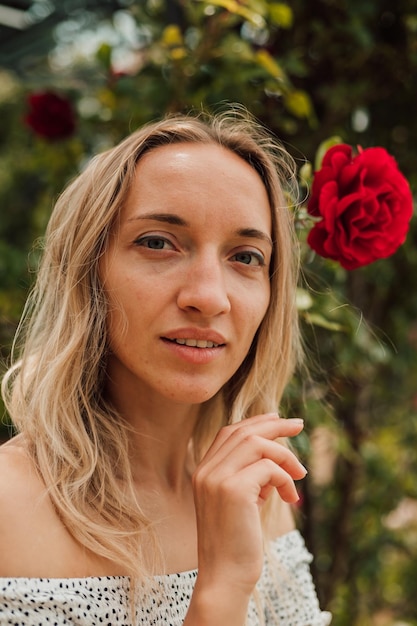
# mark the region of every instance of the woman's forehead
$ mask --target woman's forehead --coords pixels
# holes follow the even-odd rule
[[[236,216],[240,212],[245,220],[250,220],[254,228],[260,220],[270,230],[271,213],[268,193],[260,176],[250,164],[230,150],[216,144],[179,143],[158,147],[145,154],[137,164],[135,174],[130,184],[122,212],[122,221],[130,220],[141,214],[152,212],[174,211],[179,214],[184,210],[192,217],[204,213],[207,217],[208,226],[211,215],[215,215],[219,208],[224,209],[220,214],[221,218]]]

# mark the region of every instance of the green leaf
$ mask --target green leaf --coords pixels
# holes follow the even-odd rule
[[[307,160],[302,166],[299,171],[299,182],[302,187],[310,187],[312,182],[313,175],[312,168],[312,164],[308,161]]]
[[[96,53],[96,56],[99,62],[108,70],[111,68],[112,51],[112,47],[106,43],[102,43],[99,47]]]
[[[265,25],[265,21],[263,17],[258,13],[246,7],[241,4],[236,0],[211,0],[206,4],[208,4],[220,7],[235,15],[238,15],[253,24],[257,27],[262,27]]]
[[[284,99],[285,105],[288,111],[298,118],[308,118],[312,116],[313,112],[313,108],[311,100],[309,95],[305,91],[299,90],[293,90],[286,95]]]
[[[319,313],[304,313],[303,316],[306,322],[313,325],[321,327],[325,329],[337,332],[342,332],[346,330],[344,326],[336,322],[331,321],[327,319]]]
[[[163,44],[169,47],[178,46],[183,45],[183,37],[180,29],[178,25],[174,24],[170,24],[165,27],[163,31],[161,40]]]
[[[275,25],[280,27],[284,29],[290,29],[293,24],[293,12],[290,6],[284,3],[272,2],[269,6],[269,13],[271,21]]]
[[[261,49],[255,54],[255,59],[259,65],[263,68],[272,76],[276,79],[281,80],[285,80],[285,73],[277,62],[266,49]]]

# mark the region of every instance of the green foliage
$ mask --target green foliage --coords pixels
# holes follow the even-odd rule
[[[387,147],[417,190],[417,118],[415,114],[415,78],[417,67],[417,5],[410,0],[397,3],[364,1],[296,0],[290,3],[261,0],[177,1],[150,0],[126,4],[105,22],[93,12],[72,14],[72,36],[62,27],[49,58],[31,59],[29,74],[19,78],[6,71],[1,72],[0,116],[0,346],[5,359],[39,253],[31,244],[42,236],[54,199],[64,185],[93,153],[113,144],[136,127],[167,112],[217,108],[230,101],[244,104],[283,140],[300,164],[300,191],[306,195],[313,171],[318,168],[326,148],[336,142]],[[296,444],[311,472],[303,483],[300,525],[316,558],[313,571],[323,605],[333,610],[335,626],[416,625],[415,581],[417,573],[417,454],[417,289],[417,230],[415,218],[406,244],[391,258],[350,273],[333,263],[315,256],[304,241],[310,222],[303,206],[296,212],[303,257],[303,280],[299,294],[300,316],[313,373],[311,379],[300,373],[287,392],[288,412],[306,417],[307,435],[300,436]],[[26,94],[45,87],[65,93],[76,106],[78,123],[75,135],[64,141],[49,142],[34,135],[23,122]],[[95,50],[83,49],[82,26],[90,30],[89,38],[98,33]],[[74,22],[81,20],[78,36],[74,36]]]

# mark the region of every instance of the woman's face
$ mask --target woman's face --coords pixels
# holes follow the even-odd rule
[[[227,149],[211,144],[178,143],[157,148],[147,153],[138,163],[135,177],[101,263],[100,271],[109,304],[108,324],[110,355],[108,362],[109,392],[116,400],[119,393],[125,397],[156,401],[161,397],[178,403],[195,404],[208,400],[230,379],[247,355],[255,334],[266,312],[270,297],[269,268],[272,252],[270,207],[266,190],[259,175],[249,164]]]

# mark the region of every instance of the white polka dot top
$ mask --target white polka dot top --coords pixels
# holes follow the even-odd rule
[[[59,579],[37,578],[0,578],[0,625],[27,626],[62,626],[66,625],[89,626],[140,626],[181,626],[185,618],[197,575],[197,570],[154,577],[151,591],[139,595],[136,604],[136,619],[132,622],[132,613],[129,602],[129,578],[121,576]],[[327,626],[331,620],[331,614],[320,610],[309,568],[312,559],[298,531],[293,531],[271,542],[270,551],[266,557],[262,574],[257,586],[256,598],[251,599],[248,611],[247,626],[257,626],[261,623],[258,612],[263,611],[265,626]]]

